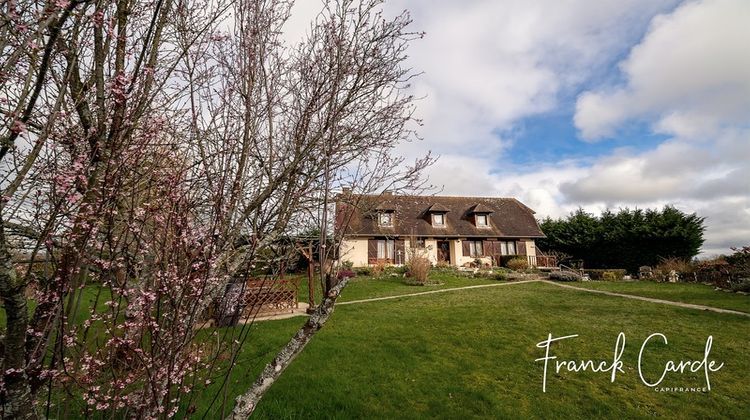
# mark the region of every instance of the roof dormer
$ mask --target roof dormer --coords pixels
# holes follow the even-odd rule
[[[490,228],[490,215],[494,211],[482,203],[473,205],[469,210],[468,213],[473,221],[474,225],[479,228]]]
[[[442,204],[436,203],[438,204],[433,204],[428,208],[426,212],[429,217],[430,222],[433,227],[440,228],[447,226],[447,220],[446,215],[450,210]]]
[[[384,227],[393,227],[394,220],[394,216],[395,212],[391,210],[384,211],[378,211],[378,222],[379,226]]]

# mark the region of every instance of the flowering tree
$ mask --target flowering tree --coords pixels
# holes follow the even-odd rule
[[[317,224],[328,243],[330,191],[346,185],[364,193],[385,187],[418,188],[420,170],[431,162],[429,156],[408,165],[392,153],[397,143],[413,138],[413,98],[404,93],[413,74],[402,66],[406,46],[417,34],[407,33],[407,14],[388,21],[378,13],[379,0],[327,2],[302,44],[289,46],[280,36],[293,2],[277,0],[241,1],[38,1],[4,2],[0,32],[0,156],[3,194],[0,225],[0,295],[6,316],[2,348],[2,415],[20,418],[68,414],[69,405],[53,407],[56,396],[83,400],[87,410],[138,417],[173,416],[194,385],[216,374],[218,356],[237,353],[233,338],[209,346],[199,331],[228,282],[259,262],[261,251],[303,222]]]

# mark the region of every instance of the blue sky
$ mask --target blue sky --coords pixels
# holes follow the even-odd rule
[[[521,119],[508,134],[513,139],[512,146],[499,159],[498,164],[511,163],[520,167],[532,167],[555,160],[567,160],[574,159],[591,162],[598,157],[607,156],[617,149],[627,149],[636,153],[645,151],[656,147],[668,138],[666,135],[653,133],[650,128],[648,123],[642,122],[633,123],[619,130],[617,134],[606,141],[595,143],[587,143],[581,139],[573,121],[574,109],[573,103],[571,108],[559,107],[556,111],[539,114]]]
[[[411,89],[421,98],[416,112],[423,121],[421,142],[406,143],[399,151],[411,159],[429,151],[441,157],[426,173],[442,194],[514,196],[537,211],[538,216],[563,216],[580,207],[592,212],[619,207],[660,207],[668,204],[706,218],[707,229],[703,255],[731,252],[730,247],[750,244],[750,59],[750,0],[469,0],[463,1],[389,0],[383,5],[387,16],[409,9],[415,31],[424,31],[427,35],[410,46],[407,64],[422,73]],[[313,0],[295,5],[293,20],[312,16],[319,5]]]

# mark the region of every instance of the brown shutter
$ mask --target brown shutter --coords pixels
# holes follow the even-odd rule
[[[404,239],[396,239],[394,247],[394,264],[405,264],[405,243]]]
[[[463,241],[462,242],[462,250],[463,256],[470,256],[470,246],[469,241],[465,240]]]
[[[491,256],[495,253],[494,252],[493,242],[489,240],[483,240],[482,242],[482,246],[483,256]]]
[[[486,247],[485,254],[492,257],[493,264],[499,267],[501,259],[500,253],[501,249],[498,241],[494,240],[488,240],[484,246]]]
[[[516,244],[516,254],[519,255],[523,255],[523,256],[527,255],[526,244],[526,242],[522,241],[517,241]]]
[[[369,239],[368,242],[368,263],[371,264],[376,264],[377,262],[377,240],[373,239]]]

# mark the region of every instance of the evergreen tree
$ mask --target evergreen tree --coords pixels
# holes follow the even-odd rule
[[[667,206],[662,209],[620,209],[617,213],[607,209],[598,217],[580,209],[563,219],[545,219],[540,224],[547,238],[539,241],[539,247],[543,250],[553,250],[563,252],[583,261],[587,268],[624,268],[634,273],[643,265],[656,266],[662,259],[673,258],[688,260],[697,255],[704,241],[704,219],[694,214],[686,214],[671,206]]]

